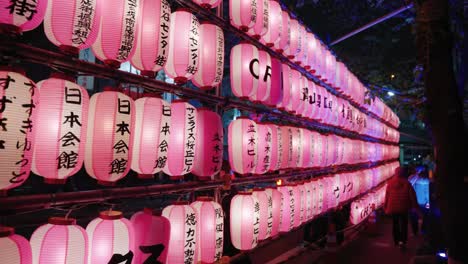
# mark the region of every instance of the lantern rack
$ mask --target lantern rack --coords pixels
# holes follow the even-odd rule
[[[159,184],[146,186],[126,187],[119,187],[107,189],[53,193],[27,195],[4,197],[0,197],[0,215],[8,215],[33,210],[48,209],[55,206],[68,206],[73,204],[96,203],[119,199],[132,199],[198,191],[210,190],[224,187],[225,182],[222,180],[215,180],[206,182],[188,182],[165,184]],[[237,186],[243,185],[274,182],[279,179],[304,179],[332,173],[339,173],[371,168],[397,161],[394,159],[372,163],[365,163],[353,165],[345,165],[315,169],[297,170],[299,171],[273,173],[260,176],[251,176],[234,179],[230,184]]]
[[[144,87],[145,92],[158,93],[171,93],[186,99],[196,99],[208,104],[217,106],[224,109],[236,108],[256,113],[264,113],[268,114],[268,119],[274,117],[288,121],[296,126],[301,126],[305,128],[311,128],[326,133],[333,133],[345,137],[390,145],[397,145],[399,144],[370,136],[359,134],[353,131],[349,131],[335,126],[322,124],[316,121],[306,120],[289,113],[274,108],[256,104],[236,98],[219,96],[201,91],[163,82],[158,80],[135,74],[111,68],[105,65],[84,61],[72,56],[39,48],[12,40],[2,39],[0,42],[0,53],[3,60],[13,64],[18,60],[45,65],[67,71],[72,72],[78,72],[82,75],[92,75],[98,77],[115,80],[124,83],[132,84],[137,86]]]

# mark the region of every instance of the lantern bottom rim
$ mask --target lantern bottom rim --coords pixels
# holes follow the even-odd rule
[[[78,56],[80,51],[80,49],[76,47],[68,45],[60,45],[59,48],[60,51],[64,53],[69,55]]]
[[[115,186],[116,184],[116,182],[112,182],[108,181],[98,180],[98,182],[96,182],[100,185],[107,186]]]
[[[121,63],[119,61],[110,59],[108,59],[103,61],[105,65],[106,65],[114,69],[116,69],[120,68]]]
[[[48,178],[44,178],[44,181],[46,184],[61,185],[66,183],[67,179],[56,179]]]
[[[151,174],[138,174],[137,178],[138,177],[140,179],[153,179],[153,176],[155,175]]]

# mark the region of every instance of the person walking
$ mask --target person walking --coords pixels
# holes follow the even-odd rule
[[[384,205],[384,209],[385,213],[392,216],[393,222],[393,238],[395,245],[403,248],[406,246],[408,229],[408,214],[410,209],[414,209],[417,210],[418,206],[415,192],[408,180],[408,168],[404,167],[398,167],[395,171],[395,175],[387,182],[386,195]]]

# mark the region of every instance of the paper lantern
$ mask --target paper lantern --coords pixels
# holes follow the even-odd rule
[[[271,167],[272,149],[272,132],[271,127],[265,124],[257,124],[258,131],[257,132],[258,136],[258,140],[257,144],[258,150],[257,164],[255,172],[257,174],[263,174],[269,171]]]
[[[271,142],[270,147],[270,156],[269,171],[274,171],[279,169],[281,163],[282,149],[280,152],[280,137],[281,137],[278,126],[272,123],[265,123],[264,125],[268,127],[269,127],[269,132],[271,133],[270,138]]]
[[[231,169],[240,175],[244,175],[254,173],[257,165],[257,160],[259,155],[258,142],[259,138],[258,133],[258,127],[255,122],[244,117],[240,117],[229,124],[228,133],[228,155]]]
[[[167,162],[167,158],[170,132],[171,116],[171,108],[169,103],[159,98],[144,97],[135,101],[135,127],[134,132],[136,136],[133,144],[131,168],[138,173],[140,178],[152,178],[154,174],[162,170],[165,166]]]
[[[96,42],[92,46],[93,52],[98,59],[113,68],[119,68],[121,63],[129,60],[132,56],[134,51],[135,40],[138,39],[137,32],[137,27],[139,16],[141,0],[115,0],[112,5],[106,4],[102,4],[100,28]]]
[[[39,26],[44,18],[45,13],[47,8],[48,0],[34,0],[14,1],[10,1],[2,0],[0,3],[0,33],[8,33],[19,34],[25,31],[29,31],[34,29]]]
[[[305,27],[301,22],[300,25],[300,32],[301,40],[300,47],[300,51],[296,57],[295,59],[295,63],[301,65],[306,70],[311,67],[307,64],[309,64],[308,55],[309,57],[308,49],[309,43],[309,35],[306,28]]]
[[[268,237],[274,237],[278,235],[281,221],[282,209],[282,194],[274,187],[269,187],[265,189],[265,190],[268,200],[268,206],[271,206],[271,210],[269,216],[268,214],[267,223],[268,223],[267,234]],[[270,225],[271,222],[271,227]]]
[[[292,94],[291,90],[292,84],[292,71],[290,67],[286,64],[282,64],[282,80],[283,94],[281,102],[278,103],[277,106],[280,110],[292,111],[293,110],[292,103]]]
[[[51,42],[62,50],[70,53],[78,55],[79,51],[80,50],[88,48],[94,43],[98,35],[98,31],[100,26],[100,21],[102,16],[101,11],[102,2],[95,0],[86,1],[70,0],[50,0],[48,4],[44,20],[44,31],[46,36]]]
[[[257,8],[256,19],[255,23],[253,27],[249,29],[248,34],[252,36],[256,39],[260,39],[261,37],[267,33],[269,26],[269,0],[258,0],[257,3]]]
[[[314,196],[315,196],[313,188],[313,184],[311,184],[311,181],[307,181],[303,183],[305,198],[303,198],[303,201],[305,205],[305,221],[311,220],[313,218],[314,214],[314,207],[313,209],[314,203]]]
[[[317,132],[313,131],[311,131],[312,137],[312,144],[313,148],[311,150],[313,154],[313,167],[325,167],[325,163],[324,162],[326,154],[327,154],[326,149],[326,138],[321,134]]]
[[[296,127],[291,127],[292,135],[292,146],[291,144],[292,150],[292,155],[290,159],[289,166],[289,168],[298,168],[302,167],[302,138],[301,129]]]
[[[200,50],[199,67],[193,78],[193,83],[201,89],[206,90],[219,86],[223,79],[224,63],[224,34],[222,29],[215,25],[207,23],[202,23],[200,26]]]
[[[83,162],[84,154],[84,147],[86,144],[86,134],[89,102],[89,98],[86,90],[74,82],[58,78],[51,78],[37,83],[40,94],[39,99],[41,103],[37,110],[37,124],[36,129],[41,133],[35,133],[34,143],[35,147],[33,156],[32,169],[33,172],[45,178],[46,183],[64,184],[67,178],[80,170]]]
[[[214,8],[218,6],[222,1],[223,0],[194,0],[192,1],[205,8]]]
[[[311,143],[312,137],[309,130],[301,128],[300,127],[301,141],[301,151],[302,151],[301,155],[300,168],[307,168],[312,167],[312,162],[313,156],[311,150]]]
[[[181,179],[183,175],[192,172],[193,168],[197,144],[197,129],[198,125],[197,114],[197,109],[186,101],[182,100],[174,100],[171,105],[171,131],[169,134],[168,159],[165,167],[164,168],[164,172],[169,175],[172,180]]]
[[[192,14],[184,9],[179,9],[171,14],[170,21],[169,53],[168,59],[164,67],[165,72],[169,77],[173,78],[176,83],[182,84],[193,78],[193,76],[197,71],[199,66],[200,50],[200,42],[203,41],[200,37],[200,25],[198,19]]]
[[[258,243],[259,230],[260,226],[260,205],[258,200],[248,192],[240,192],[232,198],[230,206],[230,229],[231,241],[234,247],[240,250],[250,250],[256,247]]]
[[[197,145],[194,163],[193,172],[200,180],[210,180],[214,175],[220,171],[223,159],[223,137],[224,139],[223,128],[221,118],[218,114],[205,108],[199,108],[197,111],[197,118],[198,124],[197,129]]]
[[[280,130],[281,136],[280,143],[282,152],[280,169],[285,169],[290,168],[290,163],[292,166],[293,151],[292,140],[293,142],[292,128],[287,126],[280,126]]]
[[[294,221],[297,213],[295,203],[296,203],[293,190],[291,186],[281,185],[283,186],[278,186],[277,190],[282,194],[282,207],[281,220],[279,230],[280,233],[284,233],[288,232],[294,228]]]
[[[271,58],[269,54],[265,51],[259,49],[258,56],[258,61],[254,61],[251,63],[258,63],[259,67],[258,68],[259,72],[255,72],[254,68],[252,66],[251,73],[254,78],[258,80],[258,84],[256,92],[251,95],[249,100],[255,103],[264,103],[266,104],[269,100],[270,95],[272,86],[272,80],[271,76],[272,72],[272,68]]]
[[[282,12],[280,4],[275,0],[269,0],[268,7],[269,5],[268,14],[268,28],[266,32],[262,37],[262,41],[266,46],[271,47],[278,49],[283,25],[282,22]]]
[[[291,20],[289,15],[287,11],[282,9],[281,14],[281,18],[282,16],[281,23],[281,28],[280,39],[278,43],[278,47],[276,47],[276,51],[280,53],[284,53],[289,47],[291,42]]]
[[[246,43],[241,43],[231,48],[230,61],[230,74],[231,88],[234,95],[243,99],[247,99],[258,91],[257,90],[259,81],[259,75],[255,75],[260,73],[259,53],[258,49],[254,45]]]
[[[299,227],[302,223],[303,212],[302,209],[302,198],[301,191],[298,187],[298,185],[294,183],[295,184],[289,184],[289,186],[288,186],[292,191],[293,198],[294,202],[294,212],[293,223],[294,221],[293,227],[295,228]]]
[[[130,218],[135,232],[135,251],[133,263],[138,264],[143,264],[147,262],[156,260],[162,263],[166,261],[168,251],[169,241],[171,230],[170,222],[166,217],[162,216],[162,212],[146,208],[144,210],[136,213]]]
[[[130,264],[134,255],[135,235],[132,223],[123,216],[122,212],[118,211],[104,211],[99,213],[99,217],[93,220],[87,225],[86,230],[88,235],[89,243],[88,264],[99,264],[116,262],[119,258],[125,258]],[[118,260],[121,262],[124,260]]]
[[[245,32],[246,32],[251,28],[253,28],[258,18],[259,20],[258,12],[261,12],[261,8],[259,8],[259,1],[243,0],[229,0],[229,15],[231,24],[236,27]]]
[[[198,218],[192,207],[188,205],[188,202],[181,202],[177,202],[172,205],[165,207],[162,213],[163,216],[167,218],[170,222],[171,229],[167,259],[165,263],[169,264],[188,263],[197,264],[196,248],[197,250],[197,226]]]
[[[316,67],[317,53],[316,55],[317,49],[318,41],[314,34],[310,32],[307,32],[307,40],[308,38],[307,45],[307,54],[308,52],[307,60],[309,60],[305,63],[304,68],[313,74],[316,72]]]
[[[28,240],[21,236],[14,233],[14,229],[9,227],[0,226],[0,255],[2,258],[2,262],[7,263],[30,264],[32,263],[32,254],[31,247]]]
[[[324,74],[325,70],[325,49],[324,44],[317,40],[317,46],[315,54],[316,54],[315,64],[314,71],[315,69],[314,75],[318,78],[320,79]]]
[[[0,195],[5,194],[7,190],[14,188],[22,184],[29,176],[34,145],[33,141],[36,122],[36,108],[38,103],[39,93],[34,82],[23,75],[19,73],[11,71],[3,71],[0,68],[0,167]]]
[[[271,58],[271,70],[270,85],[271,85],[268,96],[265,102],[263,103],[269,106],[274,107],[279,104],[282,100],[283,98],[283,94],[282,71],[282,66],[281,61],[275,58]]]
[[[85,152],[85,167],[88,174],[97,180],[100,185],[114,185],[116,181],[126,176],[130,168],[132,159],[132,150],[133,146],[135,113],[133,100],[127,96],[118,92],[107,91],[92,95],[90,102],[87,130],[87,136]]]
[[[198,219],[197,224],[197,263],[214,263],[219,261],[223,254],[224,214],[221,205],[213,201],[213,199],[209,197],[198,197],[196,202],[192,203],[191,206],[193,208]]]
[[[88,236],[85,230],[76,224],[76,220],[71,218],[51,217],[46,225],[41,226],[35,230],[30,239],[32,251],[33,263],[42,264],[60,263],[69,264],[84,264],[88,263]]]
[[[140,74],[153,77],[154,73],[162,69],[168,60],[170,36],[170,19],[171,11],[169,2],[166,0],[140,0],[141,12],[137,25],[136,30],[137,31],[135,45],[135,50],[130,63],[136,68],[142,72]]]
[[[296,187],[300,195],[300,202],[301,200],[300,207],[300,221],[301,223],[305,223],[308,219],[307,213],[307,193],[304,185],[302,184],[304,183],[298,183],[298,184]]]
[[[299,23],[297,19],[293,18],[290,21],[290,28],[291,34],[289,46],[284,51],[285,56],[290,60],[294,60],[301,50],[301,44],[302,39],[301,32],[301,26]]]
[[[295,113],[296,115],[300,115],[300,114],[303,109],[304,105],[304,101],[302,100],[303,96],[301,89],[302,79],[303,77],[300,72],[296,71],[297,70],[292,70],[291,74],[290,95],[290,103],[287,108],[285,109],[291,113]]]
[[[260,219],[258,239],[259,241],[269,238],[271,233],[272,221],[273,220],[272,215],[273,206],[272,201],[272,197],[267,194],[263,188],[254,188],[252,195],[258,200],[260,207]]]

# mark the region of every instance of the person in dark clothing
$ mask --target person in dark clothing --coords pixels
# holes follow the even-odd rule
[[[404,247],[407,241],[408,219],[408,214],[410,209],[416,209],[418,208],[415,191],[407,180],[408,174],[408,168],[400,167],[395,170],[395,175],[389,181],[387,184],[384,208],[385,213],[391,215],[393,219],[393,237],[395,245],[399,245],[400,247]]]

